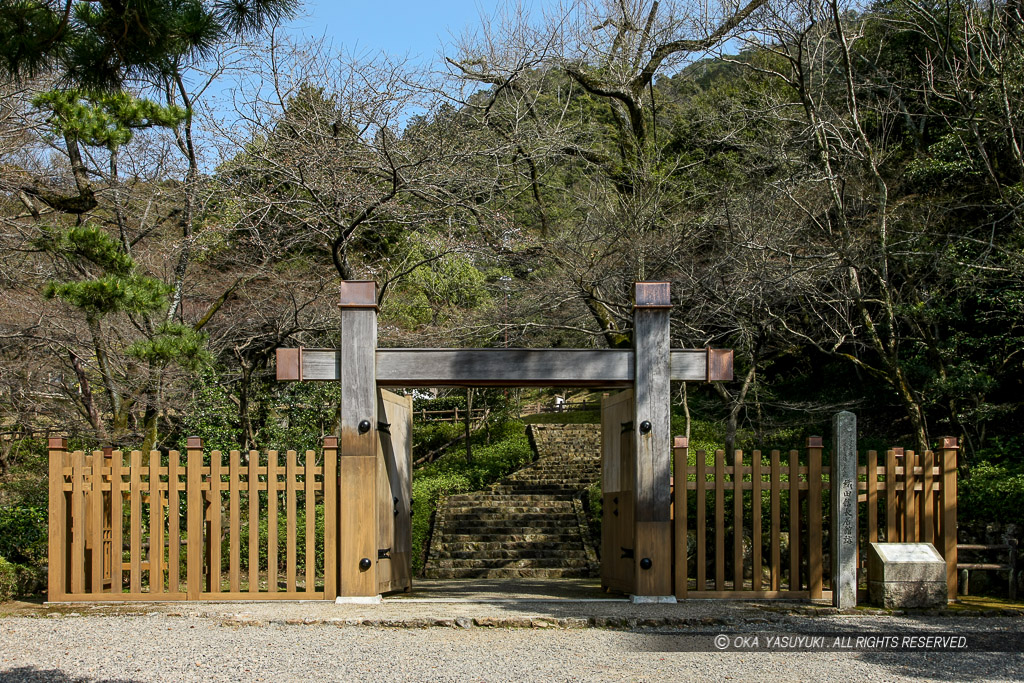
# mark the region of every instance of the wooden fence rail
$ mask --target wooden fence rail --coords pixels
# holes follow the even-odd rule
[[[880,455],[877,451],[867,451],[865,465],[858,467],[858,503],[863,506],[858,516],[863,528],[858,535],[858,556],[862,573],[866,575],[866,542],[931,542],[946,561],[949,599],[954,600],[957,594],[957,439],[947,436],[938,452],[929,450],[922,454],[900,448],[893,448]]]
[[[456,408],[441,410],[431,410],[421,409],[414,412],[414,416],[424,422],[456,422],[465,421],[467,414],[467,410]],[[470,419],[475,420],[485,417],[488,412],[486,408],[474,408],[470,413]]]
[[[703,451],[690,452],[686,438],[676,436],[674,448],[673,519],[673,577],[677,598],[830,598],[831,569],[829,558],[831,467],[823,465],[821,437],[809,438],[805,451],[735,452],[730,459],[720,449],[710,457]],[[956,599],[957,575],[956,438],[946,438],[940,451],[919,454],[899,448],[888,449],[881,463],[878,451],[868,451],[858,473],[860,531],[857,535],[861,586],[867,586],[867,542],[932,542],[946,561],[950,600]]]
[[[737,449],[728,463],[724,451],[716,451],[711,459],[701,449],[691,456],[685,437],[676,437],[674,451],[674,480],[673,491],[675,595],[680,598],[830,598],[824,587],[822,528],[828,517],[827,497],[829,468],[822,466],[821,438],[810,438],[805,455],[793,449],[785,457],[776,449],[766,455],[757,449],[747,456]]]
[[[68,452],[66,438],[49,440],[49,597],[50,601],[281,599],[321,599],[336,592],[336,488],[323,483],[336,480],[337,440],[328,436],[321,455],[307,450],[301,458],[296,451],[266,453],[229,451],[226,465],[221,450],[204,453],[200,439],[189,439],[184,459],[178,451],[161,452],[121,451]]]

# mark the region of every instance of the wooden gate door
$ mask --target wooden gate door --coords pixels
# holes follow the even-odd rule
[[[603,498],[601,571],[602,587],[628,593],[635,591],[634,533],[634,486],[635,478],[633,460],[633,390],[627,390],[604,398],[602,402],[602,486]]]
[[[383,390],[378,390],[378,431],[379,435],[377,475],[377,580],[379,593],[411,590],[411,470],[412,397],[405,397]]]

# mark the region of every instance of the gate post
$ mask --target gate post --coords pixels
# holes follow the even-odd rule
[[[857,451],[856,418],[852,412],[842,411],[833,416],[833,456],[831,466],[831,495],[832,583],[833,605],[840,609],[853,609],[857,603],[857,536],[858,530]],[[869,473],[868,477],[875,477],[874,473]]]
[[[377,541],[376,519],[377,415],[375,360],[377,336],[377,296],[375,283],[371,281],[350,281],[342,283],[340,292],[341,326],[339,373],[341,389],[341,429],[338,464],[338,563],[338,602],[362,602],[379,600],[376,577]]]
[[[49,437],[48,442],[48,460],[49,464],[48,495],[48,602],[61,601],[65,596],[67,587],[66,578],[67,530],[71,527],[68,523],[66,497],[64,491],[64,465],[67,449],[67,439],[62,437]]]
[[[635,358],[633,428],[634,488],[634,559],[635,565],[634,600],[641,602],[676,602],[672,592],[672,546],[670,477],[671,473],[670,378],[670,337],[669,333],[670,285],[666,282],[637,282],[635,286],[634,327],[634,350]]]

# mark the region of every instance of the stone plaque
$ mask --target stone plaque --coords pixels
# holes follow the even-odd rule
[[[869,550],[869,595],[873,603],[889,608],[914,607],[932,607],[945,605],[947,598],[946,563],[931,543],[871,543]]]
[[[931,543],[872,543],[884,563],[904,563],[939,562],[944,564],[944,560]]]

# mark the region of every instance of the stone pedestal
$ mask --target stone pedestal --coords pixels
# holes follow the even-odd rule
[[[946,563],[931,543],[871,543],[868,556],[869,584],[869,596],[872,603],[887,608],[919,608],[944,606],[947,601]]]

